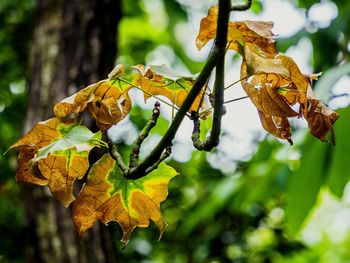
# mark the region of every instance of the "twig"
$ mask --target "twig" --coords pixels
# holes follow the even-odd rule
[[[109,140],[108,142],[108,146],[109,152],[111,156],[116,162],[118,166],[124,175],[127,174],[128,170],[127,166],[125,164],[123,159],[121,155],[118,151],[116,147],[113,143],[113,142]]]
[[[230,10],[233,11],[243,11],[247,10],[251,7],[252,3],[252,0],[247,0],[247,3],[242,5],[236,5],[232,6]]]
[[[219,144],[220,139],[221,127],[221,123],[222,117],[224,113],[224,108],[223,104],[224,100],[224,81],[225,61],[225,57],[223,56],[218,59],[216,67],[215,76],[215,81],[213,93],[213,97],[211,101],[214,108],[212,127],[209,137],[203,142],[201,141],[200,136],[200,123],[198,117],[198,115],[194,117],[194,128],[192,136],[193,146],[199,150],[210,151]],[[227,31],[229,19],[229,12],[225,11],[229,9],[230,3],[229,1],[219,1],[219,8],[217,37],[215,40],[215,45],[223,49],[224,55],[226,51],[227,41]],[[219,25],[221,26],[219,29]]]
[[[148,174],[157,168],[161,162],[162,162],[171,155],[171,146],[168,146],[162,154],[157,162],[153,165],[146,169],[146,174]]]
[[[137,139],[133,142],[131,151],[130,156],[129,169],[136,167],[138,164],[139,158],[140,148],[144,140],[148,136],[151,129],[156,125],[158,117],[159,117],[160,113],[160,103],[157,101],[154,106],[154,107],[151,119],[149,120],[141,131]]]

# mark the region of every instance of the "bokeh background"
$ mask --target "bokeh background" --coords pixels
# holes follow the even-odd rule
[[[317,95],[341,116],[335,125],[336,147],[325,144],[308,135],[305,120],[293,120],[293,147],[270,136],[262,129],[255,109],[248,99],[226,104],[227,112],[223,120],[223,132],[220,146],[210,153],[194,151],[190,139],[192,125],[189,119],[185,121],[177,134],[169,163],[181,174],[171,180],[168,200],[162,204],[165,219],[169,225],[161,240],[157,242],[159,233],[155,226],[145,229],[136,229],[128,246],[122,251],[120,241],[122,233],[117,223],[110,223],[107,227],[99,224],[81,238],[76,235],[70,219],[70,211],[51,197],[47,189],[20,184],[15,182],[16,151],[1,154],[36,122],[52,116],[52,105],[59,100],[106,76],[116,62],[128,66],[139,64],[164,64],[181,73],[194,74],[200,71],[211,48],[212,42],[199,52],[194,46],[199,27],[199,21],[216,2],[211,0],[192,1],[188,0],[74,0],[70,1],[22,0],[0,0],[0,262],[190,262],[333,262],[350,262],[350,187],[349,183],[350,120],[350,2],[338,0],[253,0],[253,6],[249,11],[231,14],[233,20],[270,20],[275,22],[274,31],[279,51],[293,57],[304,73],[324,72],[314,86]],[[117,143],[126,155],[131,143],[150,116],[153,103],[152,98],[145,104],[141,93],[135,90],[132,95],[134,105],[129,117],[110,129],[109,136]],[[162,117],[143,149],[143,156],[157,143],[172,120],[172,109],[162,104]],[[226,58],[226,86],[239,79],[239,56],[229,51]],[[225,92],[225,101],[245,96],[241,87],[238,83]],[[210,129],[208,122],[203,125],[204,129]]]

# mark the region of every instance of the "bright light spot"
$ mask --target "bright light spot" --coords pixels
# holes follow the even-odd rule
[[[236,13],[232,14],[232,19],[237,20],[258,20],[273,21],[275,24],[272,31],[280,37],[289,37],[293,35],[302,30],[305,24],[305,13],[302,9],[298,9],[289,1],[275,0],[263,1],[263,12],[259,14],[255,14],[251,12],[244,12]]]
[[[155,26],[161,30],[166,29],[166,28],[168,24],[168,17],[165,11],[164,5],[162,1],[158,0],[144,0],[144,8],[148,15],[151,24]]]
[[[25,89],[25,81],[19,81],[21,82],[11,83],[10,86],[10,90],[12,94],[17,95],[24,93]]]
[[[310,22],[315,23],[315,25],[319,28],[324,28],[329,26],[332,20],[336,18],[338,14],[338,10],[336,4],[330,1],[322,1],[322,2],[312,5],[308,13],[308,18]]]
[[[5,104],[0,102],[0,113],[4,111],[5,107]]]
[[[304,37],[300,39],[300,40],[296,46],[292,46],[286,51],[286,55],[290,56],[297,64],[301,71],[302,72],[307,74],[313,72],[313,69],[310,62],[311,62],[313,53],[313,47],[311,42],[309,38]]]
[[[333,90],[334,97],[330,102],[330,107],[334,109],[347,107],[350,103],[350,76],[346,75],[344,75],[336,82],[334,86],[332,92]]]

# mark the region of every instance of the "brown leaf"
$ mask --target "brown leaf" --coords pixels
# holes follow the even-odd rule
[[[71,131],[82,126],[77,126],[76,123],[63,122],[58,118],[53,118],[46,121],[37,123],[32,129],[10,148],[20,147],[20,151],[18,157],[19,163],[16,175],[16,180],[42,186],[48,186],[55,197],[67,206],[74,200],[73,191],[73,184],[75,180],[83,177],[89,166],[88,159],[88,151],[94,147],[94,144],[88,149],[79,152],[73,147],[68,149],[64,147],[64,142],[60,147],[56,147],[57,151],[50,151],[41,158],[35,158],[41,150],[52,144],[57,144],[64,137],[69,135]],[[39,161],[32,161],[37,159]]]
[[[275,45],[274,35],[271,30],[273,27],[273,22],[267,21],[241,21],[237,22],[229,22],[228,27],[228,36],[227,41],[229,44],[229,48],[239,52],[239,43],[250,46],[256,45],[267,54],[272,57],[277,53]],[[207,17],[203,18],[200,23],[200,28],[199,33],[196,39],[196,45],[199,50],[211,39],[215,38],[216,34],[217,25],[218,9],[218,5],[213,6],[209,9]]]
[[[290,101],[283,96],[279,91],[281,85],[291,85],[291,82],[285,78],[279,75],[272,73],[260,73],[256,74],[250,79],[244,79],[248,76],[247,71],[247,65],[245,61],[243,61],[241,67],[241,83],[245,91],[259,111],[263,112],[264,114],[281,117],[291,117],[298,116],[298,113],[293,110],[290,106]]]
[[[99,82],[94,84],[93,84],[81,90],[80,91],[56,104],[55,105],[53,109],[55,116],[60,118],[64,118],[70,115],[70,114],[74,114],[75,115],[85,110],[89,102],[90,103],[94,98],[94,90],[103,83]]]
[[[258,110],[259,115],[263,128],[268,132],[274,136],[278,138],[287,140],[292,146],[293,142],[291,139],[291,127],[289,122],[287,118],[285,117],[278,117],[269,115],[262,112]]]
[[[333,128],[335,121],[339,118],[339,114],[330,109],[314,96],[310,86],[308,89],[308,115],[304,116],[308,123],[310,133],[324,142],[328,142],[326,136],[329,132],[331,135],[331,141],[334,146],[335,144],[335,138]]]
[[[50,189],[53,195],[59,200],[68,208],[69,204],[75,200],[73,193],[73,185],[76,179],[81,179],[86,172],[89,166],[88,158],[88,154],[85,152],[79,154],[73,150],[69,150],[69,152],[62,155],[50,155],[46,158],[39,161],[38,164],[38,168],[42,176],[47,179],[47,184]]]
[[[31,161],[39,147],[34,147],[22,146],[19,152],[18,159],[18,166],[16,174],[16,181],[19,182],[24,182],[33,184],[41,186],[44,186],[48,184],[48,180],[47,179],[42,177],[37,167],[32,165]]]
[[[97,125],[102,132],[106,131],[108,129],[113,125],[117,123],[123,119],[129,112],[131,108],[131,100],[127,92],[128,91],[124,91],[113,85],[113,81],[103,83],[96,88],[94,92],[94,98],[91,103],[88,104],[88,110],[92,117],[96,119]]]

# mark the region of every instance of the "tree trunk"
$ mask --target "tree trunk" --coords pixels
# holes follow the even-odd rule
[[[120,0],[38,0],[35,18],[35,27],[30,60],[31,70],[31,78],[29,86],[29,100],[24,132],[28,131],[35,123],[49,118],[53,116],[52,108],[53,104],[77,91],[77,90],[106,77],[109,71],[113,68],[117,50],[117,25],[121,15]],[[80,238],[77,234],[71,219],[71,210],[66,208],[53,198],[49,190],[45,187],[22,185],[26,222],[25,254],[27,262],[75,262],[90,262],[94,263],[105,262],[117,262],[113,243],[107,228],[98,224]]]

